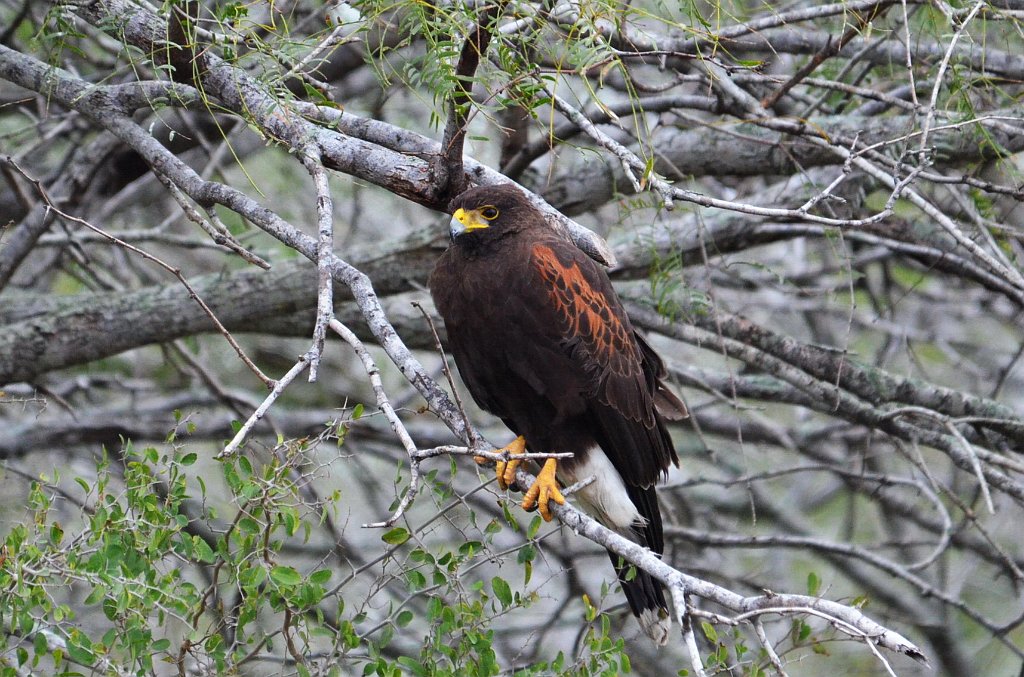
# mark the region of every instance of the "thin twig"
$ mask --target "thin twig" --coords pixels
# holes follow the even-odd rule
[[[675,613],[675,618],[680,628],[694,674],[698,677],[708,677],[704,670],[694,632],[692,616],[689,612],[690,605],[685,584],[682,578],[673,576],[668,581],[664,581],[669,590]]]
[[[263,417],[272,405],[294,379],[308,367],[309,359],[308,354],[299,357],[299,359],[283,377],[274,383],[271,391],[222,451],[214,457],[219,460],[230,457],[234,454],[253,428]]]
[[[893,417],[908,415],[920,415],[939,422],[955,438],[970,460],[970,464],[979,483],[986,506],[990,514],[995,514],[994,505],[986,478],[973,445],[961,433],[953,421],[939,413],[923,407],[911,406],[904,406],[886,413],[886,416]]]
[[[755,619],[752,624],[756,634],[769,659],[769,660],[779,677],[788,677],[781,660],[767,636],[763,623],[761,619]]]
[[[475,448],[479,445],[480,441],[475,428],[471,423],[465,409],[459,390],[456,385],[446,352],[444,350],[433,319],[420,302],[413,301],[412,305],[420,311],[429,326],[437,352],[440,356],[442,361],[442,372],[448,384],[457,408],[463,418],[468,443],[470,448]]]
[[[157,265],[174,275],[188,291],[190,296],[199,305],[214,324],[220,334],[225,338],[248,368],[269,388],[273,387],[274,381],[266,376],[246,354],[241,347],[187,280],[180,270],[140,248],[121,240],[83,219],[66,213],[53,204],[41,183],[28,175],[9,155],[5,160],[24,177],[35,185],[40,195],[47,204],[47,209],[67,220],[79,224],[127,250],[132,252]]]
[[[315,383],[326,337],[327,328],[333,319],[333,278],[330,265],[333,252],[333,203],[326,171],[321,161],[316,147],[311,144],[303,148],[300,154],[303,163],[313,180],[317,196],[316,210],[318,235],[316,260],[318,273],[317,312],[313,335],[313,344],[310,351],[310,366],[309,381]]]
[[[378,409],[382,412],[410,458],[410,484],[393,514],[386,521],[363,525],[364,528],[384,528],[392,526],[399,520],[414,500],[419,490],[420,480],[419,464],[420,460],[417,456],[417,448],[406,428],[391,405],[384,388],[379,369],[361,341],[344,325],[336,319],[330,319],[329,327],[350,345],[362,363],[374,392]]]
[[[247,262],[266,270],[271,268],[269,263],[240,244],[221,222],[215,211],[207,209],[207,218],[205,218],[196,210],[183,193],[169,178],[159,173],[154,173],[157,178],[165,187],[172,196],[186,216],[187,219],[200,226],[202,230],[208,234],[215,244],[229,249]]]
[[[828,43],[824,48],[820,50],[803,66],[799,69],[783,84],[762,100],[761,105],[766,109],[771,109],[782,96],[812,73],[825,61],[837,55],[848,42],[861,33],[867,23],[877,17],[878,11],[896,0],[888,0],[868,8],[868,18],[863,18],[857,13],[853,13],[857,20],[856,24],[849,27],[837,41]]]
[[[934,79],[934,83],[922,126],[919,150],[922,162],[928,153],[928,139],[932,123],[936,112],[938,95],[945,84],[944,75],[959,40],[974,17],[986,3],[978,0],[972,7],[967,15],[958,25],[943,56]]]

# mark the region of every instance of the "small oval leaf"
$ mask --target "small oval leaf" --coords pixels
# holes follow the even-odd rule
[[[410,539],[410,533],[404,528],[400,527],[395,527],[382,535],[382,540],[386,543],[392,545],[400,545]]]
[[[270,572],[271,579],[277,584],[285,586],[293,586],[302,583],[302,577],[297,570],[289,566],[281,566],[279,565],[272,568]]]

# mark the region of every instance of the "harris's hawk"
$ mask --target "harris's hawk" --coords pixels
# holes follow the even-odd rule
[[[522,503],[527,510],[538,506],[545,520],[552,519],[548,502],[565,503],[558,487],[593,477],[594,481],[575,494],[584,509],[605,525],[662,555],[663,528],[654,485],[678,459],[664,421],[687,416],[684,404],[664,386],[665,369],[659,357],[634,329],[603,268],[545,223],[542,215],[515,186],[503,185],[471,188],[452,200],[451,244],[438,261],[429,279],[430,292],[445,323],[450,347],[463,380],[477,404],[500,418],[518,437],[505,449],[511,452],[572,452],[572,459],[548,459]],[[666,643],[670,624],[663,586],[642,570],[632,577],[617,555],[609,553],[632,611],[647,634],[660,644]],[[516,460],[498,466],[499,484],[504,488],[514,481]]]

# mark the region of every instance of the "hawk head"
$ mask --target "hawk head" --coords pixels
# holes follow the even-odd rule
[[[463,244],[476,244],[494,240],[502,236],[517,232],[538,223],[543,223],[543,218],[539,212],[519,189],[511,185],[478,186],[465,191],[451,201],[449,208],[453,215],[450,226],[450,234],[453,242],[458,241]]]

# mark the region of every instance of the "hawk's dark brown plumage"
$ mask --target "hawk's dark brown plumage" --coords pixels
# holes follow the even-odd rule
[[[517,188],[509,185],[472,188],[451,203],[454,214],[452,243],[436,264],[428,285],[445,322],[450,348],[466,386],[479,406],[496,415],[535,452],[572,452],[575,457],[558,463],[557,475],[565,483],[595,475],[596,481],[576,495],[585,508],[606,525],[625,534],[659,554],[663,552],[662,525],[654,485],[678,459],[664,421],[685,416],[685,406],[661,383],[665,375],[661,360],[633,328],[603,268],[552,228]],[[627,598],[648,634],[660,642],[667,640],[666,605],[662,585],[642,571],[629,581],[616,555],[611,555]],[[541,495],[541,512],[550,519],[546,498]]]

